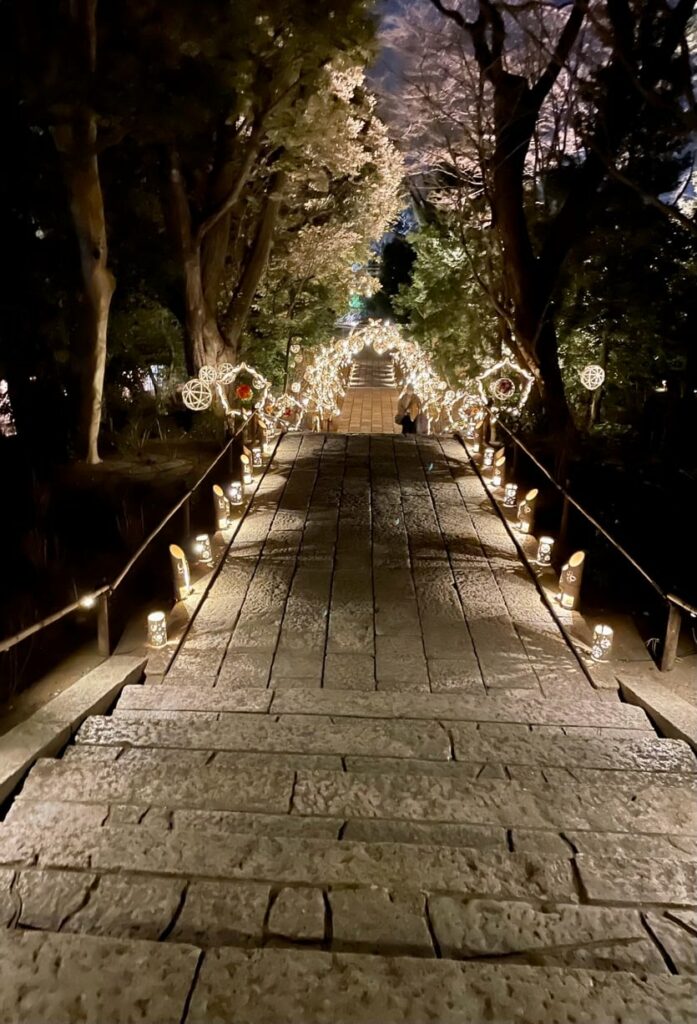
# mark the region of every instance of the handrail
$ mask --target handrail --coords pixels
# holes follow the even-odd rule
[[[141,544],[112,583],[104,585],[29,627],[10,637],[0,640],[0,654],[4,653],[24,640],[81,608],[92,607],[98,600],[107,597],[117,589],[153,541],[172,518],[191,498],[249,423],[257,414],[255,410],[243,421],[214,459],[199,478]]]

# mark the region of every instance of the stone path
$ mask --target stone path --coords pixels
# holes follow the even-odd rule
[[[287,436],[167,676],[126,687],[111,715],[88,718],[62,757],[37,762],[0,828],[0,1022],[175,1022],[179,1024],[404,1024],[480,1022],[652,1024],[695,1020],[697,955],[697,774],[687,745],[657,737],[643,711],[592,688],[518,561],[508,535],[454,440],[379,436]]]

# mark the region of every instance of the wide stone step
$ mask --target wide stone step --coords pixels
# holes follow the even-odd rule
[[[270,709],[272,714],[286,714],[413,719],[439,719],[455,721],[520,723],[534,725],[553,725],[567,727],[619,728],[654,732],[644,711],[636,706],[602,700],[551,700],[511,695],[486,697],[437,693],[399,693],[334,691],[322,689],[307,691],[296,689],[274,692]]]
[[[428,1019],[448,1024],[478,1024],[485,1019],[533,1024],[553,1020],[563,1024],[604,1024],[614,1020],[637,1024],[686,1024],[694,1019],[695,981],[686,977],[528,966],[514,963],[478,963],[408,957],[388,957],[294,949],[238,949],[230,946],[202,952],[190,945],[28,931],[0,933],[0,958],[4,980],[0,992],[0,1019],[17,1024],[73,1024],[77,1020],[115,1024],[182,1024],[287,1024],[421,1024]]]
[[[379,958],[356,955],[270,949],[251,951],[220,949],[204,958],[186,1024],[276,1024],[291,1021],[297,1024],[419,1024],[429,1020],[443,1024],[479,1024],[483,1021],[535,1024],[548,1021],[557,1024],[608,1024],[619,1021],[634,1024],[686,1024],[694,1019],[695,984],[692,979],[671,977],[643,977],[621,972],[615,973],[497,964],[474,964],[406,958]]]
[[[352,952],[383,956],[404,955],[462,960],[507,957],[509,962],[606,970],[632,970],[664,975],[670,973],[661,948],[646,930],[639,909],[475,898],[394,887],[356,886],[349,889],[320,886],[279,886],[260,881],[187,879],[122,872],[110,873],[32,867],[16,872],[11,882],[0,874],[0,906],[11,908],[11,917],[4,913],[1,924],[18,929],[36,929],[128,939],[191,943],[207,948],[223,945],[248,946],[310,944],[335,952]],[[697,940],[675,910],[652,913],[652,932],[664,937],[675,952],[671,959],[681,973],[696,972]]]
[[[146,759],[123,757],[117,761],[88,760],[39,760],[28,776],[21,793],[24,800],[86,803],[118,803],[163,807],[245,811],[345,819],[373,818],[431,822],[448,822],[511,828],[528,828],[555,831],[578,830],[687,835],[697,835],[697,804],[694,778],[631,773],[628,783],[609,786],[604,777],[591,784],[570,779],[560,785],[539,781],[518,782],[480,777],[476,779],[379,771],[345,772],[319,769],[294,771],[292,767],[276,767],[260,762],[257,766],[236,768],[220,753],[210,764],[196,765],[185,758],[179,763],[175,758],[161,759],[156,750]]]
[[[276,750],[284,738],[294,746],[288,749],[317,750],[319,743],[327,753],[339,753],[353,758],[352,767],[359,767],[361,757],[404,757],[443,760],[452,755],[460,765],[498,765],[590,770],[617,770],[697,774],[697,761],[690,747],[682,741],[659,738],[651,734],[638,732],[622,737],[587,737],[534,733],[524,726],[508,724],[441,721],[442,728],[431,720],[410,719],[402,723],[383,719],[333,719],[323,716],[284,715],[278,720],[230,712],[221,716],[191,716],[187,711],[117,711],[110,717],[92,717],[78,732],[77,744],[220,750],[246,750],[251,742],[268,745],[269,752]]]

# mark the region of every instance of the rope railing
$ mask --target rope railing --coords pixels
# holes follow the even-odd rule
[[[697,618],[697,607],[680,597],[666,591],[606,529],[603,525],[574,498],[563,485],[556,480],[549,471],[530,450],[502,421],[498,420],[495,426],[503,431],[509,441],[515,445],[536,467],[563,498],[562,522],[564,531],[568,522],[568,514],[569,506],[575,508],[609,544],[644,580],[658,595],[666,605],[668,614],[662,647],[659,667],[663,671],[668,671],[673,668],[676,658],[683,613],[692,618]],[[491,440],[490,445],[495,446],[496,442]]]
[[[130,573],[165,527],[177,513],[183,510],[185,534],[190,532],[190,507],[191,499],[221,460],[232,451],[233,447],[251,422],[257,420],[257,412],[252,412],[234,431],[224,446],[198,479],[143,541],[113,581],[104,585],[10,637],[0,640],[0,655],[48,627],[76,612],[97,606],[97,628],[99,653],[107,656],[113,651],[109,619],[109,599]]]

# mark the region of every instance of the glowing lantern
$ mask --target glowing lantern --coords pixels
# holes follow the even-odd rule
[[[263,465],[263,450],[261,444],[256,443],[251,449],[252,461],[252,468],[261,468]]]
[[[243,485],[238,481],[233,481],[228,486],[228,495],[230,506],[238,507],[243,504]]]
[[[533,532],[535,506],[538,494],[538,489],[534,488],[525,495],[518,507],[518,520],[515,527],[522,533],[529,533]]]
[[[483,469],[489,469],[493,468],[494,463],[495,449],[492,447],[488,446],[484,448],[483,459]]]
[[[551,555],[554,543],[554,539],[547,536],[543,536],[539,538],[537,554],[537,564],[540,565],[546,566],[551,564]]]
[[[613,630],[609,625],[599,624],[594,627],[591,656],[594,661],[603,661],[608,658],[612,648],[614,634]]]
[[[243,453],[240,457],[242,468],[242,482],[245,487],[250,487],[253,483],[253,475],[250,462],[250,457]]]
[[[495,460],[491,482],[494,487],[499,487],[503,486],[505,473],[505,463],[506,461],[505,456],[501,456]]]
[[[217,484],[213,486],[213,496],[216,526],[217,531],[226,529],[229,525],[230,508],[229,503],[221,487]]]
[[[190,575],[189,565],[184,552],[177,544],[172,544],[169,548],[171,564],[172,568],[175,600],[178,601],[185,599],[191,592]]]
[[[164,611],[155,611],[147,615],[147,623],[148,645],[155,648],[159,648],[165,646],[167,642],[167,630],[166,617]]]
[[[200,563],[210,564],[213,560],[211,542],[208,534],[196,535],[194,546],[194,550]]]
[[[579,601],[583,570],[585,562],[585,552],[577,551],[570,558],[568,562],[562,568],[559,580],[559,593],[558,598],[563,608],[570,609],[577,608]]]
[[[509,483],[505,485],[503,505],[509,508],[516,508],[518,487],[515,483]]]

